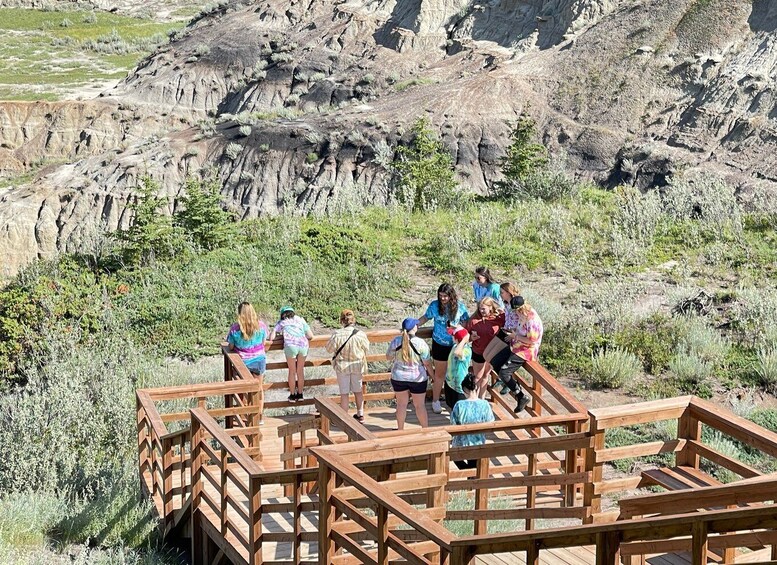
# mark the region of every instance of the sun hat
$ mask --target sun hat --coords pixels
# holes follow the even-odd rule
[[[406,331],[411,331],[419,325],[419,320],[415,318],[405,318],[402,323],[402,329]]]
[[[282,315],[287,312],[292,311],[290,312],[294,312],[294,310],[292,306],[286,305],[287,306],[283,306],[280,310],[280,315]]]

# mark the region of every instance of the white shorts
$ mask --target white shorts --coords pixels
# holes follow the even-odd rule
[[[362,373],[342,373],[344,374],[337,373],[337,378],[339,389],[341,395],[353,392],[362,393]]]

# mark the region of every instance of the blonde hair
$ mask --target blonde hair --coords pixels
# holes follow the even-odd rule
[[[411,337],[408,331],[403,329],[402,332],[401,355],[402,361],[405,363],[411,363],[414,361],[413,352],[410,343]]]
[[[355,324],[356,320],[355,315],[353,311],[349,309],[345,309],[341,311],[339,320],[342,326],[349,326]]]
[[[512,297],[520,295],[520,289],[514,283],[510,282],[505,282],[500,285],[500,290],[506,291]]]
[[[257,314],[253,306],[247,302],[242,302],[238,307],[238,322],[243,339],[249,340],[259,329],[259,322]]]
[[[484,305],[488,306],[493,314],[498,313],[501,309],[499,305],[496,300],[489,296],[482,298],[478,304],[478,308]]]

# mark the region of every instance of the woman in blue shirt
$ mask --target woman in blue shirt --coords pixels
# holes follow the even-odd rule
[[[462,425],[493,422],[495,419],[491,406],[486,400],[478,398],[475,374],[469,373],[462,381],[461,385],[465,398],[456,403],[450,416],[450,424],[455,425]],[[456,435],[451,440],[451,447],[463,447],[485,444],[485,436],[482,432],[472,434]],[[453,461],[459,469],[467,469],[476,468],[478,460]]]
[[[470,318],[464,303],[460,301],[454,288],[448,283],[443,283],[438,288],[437,299],[431,302],[426,311],[419,319],[419,327],[430,320],[434,320],[434,326],[432,339],[431,356],[434,363],[431,377],[433,382],[432,393],[432,410],[438,414],[442,412],[440,399],[447,368],[449,355],[454,345],[453,338],[447,331],[449,327],[455,327]],[[463,349],[469,338],[468,336],[459,346]]]
[[[484,266],[480,266],[475,269],[475,279],[472,284],[472,286],[475,298],[475,302],[479,304],[484,297],[491,297],[499,303],[500,299],[500,285],[494,281],[488,268]]]

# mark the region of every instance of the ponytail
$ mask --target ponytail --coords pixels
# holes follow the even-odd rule
[[[413,361],[413,359],[410,348],[410,337],[408,331],[403,329],[402,332],[401,355],[402,359],[404,363],[409,363]]]

